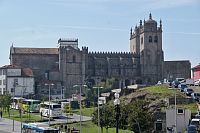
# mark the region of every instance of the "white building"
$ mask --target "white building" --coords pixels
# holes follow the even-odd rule
[[[12,65],[5,65],[7,66],[0,67],[0,95],[3,95],[7,93],[13,95],[12,91],[13,92],[14,91],[15,96],[22,96],[30,94],[34,94],[34,79],[32,70],[29,68],[22,68],[18,66]]]
[[[166,125],[167,133],[177,132],[178,133],[182,133],[184,130],[185,132],[185,130],[189,124],[189,122],[191,118],[191,111],[187,109],[170,109],[166,111]]]

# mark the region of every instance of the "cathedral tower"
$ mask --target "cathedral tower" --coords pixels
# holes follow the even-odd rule
[[[86,64],[87,59],[88,49],[87,47],[82,47],[82,49],[79,49],[78,46],[78,39],[60,39],[58,40],[59,50],[59,69],[61,77],[62,84],[65,90],[65,94],[69,97],[72,94],[76,92],[78,88],[75,88],[72,86],[77,85],[81,85],[84,83],[85,77]]]
[[[140,70],[141,76],[143,80],[143,83],[156,83],[157,81],[162,79],[163,63],[164,62],[162,46],[162,23],[160,19],[160,24],[158,28],[157,23],[155,20],[153,20],[151,13],[149,14],[149,18],[146,22],[144,19],[143,23],[141,19],[140,22],[139,26],[135,26],[134,32],[131,27],[130,40],[130,51],[132,52],[140,55]]]

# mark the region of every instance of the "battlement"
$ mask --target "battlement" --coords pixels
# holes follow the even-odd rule
[[[83,45],[82,50],[84,53],[88,53],[88,47],[84,46]]]
[[[94,51],[95,52],[91,51],[93,52],[89,52],[89,55],[101,58],[109,57],[113,58],[117,58],[120,57],[124,58],[137,57],[135,58],[139,57],[139,55],[135,53],[129,52],[108,52]]]

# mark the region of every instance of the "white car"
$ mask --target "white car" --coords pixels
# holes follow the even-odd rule
[[[194,84],[196,86],[200,86],[200,79],[199,79],[195,81]]]

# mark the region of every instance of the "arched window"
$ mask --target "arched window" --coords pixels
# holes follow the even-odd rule
[[[155,36],[154,38],[154,42],[157,43],[158,41],[158,36]]]
[[[149,36],[149,42],[152,42],[152,36]]]
[[[75,63],[76,61],[76,57],[77,56],[73,55],[73,61],[71,62]]]

